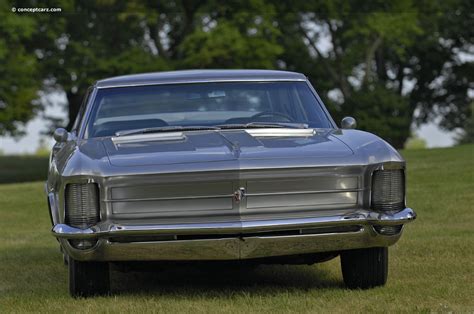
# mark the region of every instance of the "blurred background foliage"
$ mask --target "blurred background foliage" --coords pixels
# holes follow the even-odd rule
[[[459,142],[472,142],[472,117],[474,41],[474,1],[466,0],[433,1],[429,0],[365,1],[360,0],[278,1],[259,0],[225,1],[210,0],[152,1],[99,0],[95,1],[62,0],[40,1],[0,1],[0,135],[14,135],[21,132],[23,124],[42,111],[48,104],[41,101],[43,95],[58,92],[66,93],[70,126],[79,108],[83,94],[95,80],[110,76],[144,72],[197,68],[249,68],[278,69],[302,72],[309,77],[337,121],[347,114],[355,116],[361,129],[376,133],[400,149],[410,136],[413,125],[435,120],[445,130],[459,130]],[[11,7],[60,7],[62,13],[11,13]],[[58,126],[58,121],[51,119],[51,128]]]

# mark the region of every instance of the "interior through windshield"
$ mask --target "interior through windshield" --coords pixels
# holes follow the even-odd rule
[[[95,98],[85,137],[98,137],[113,136],[120,132],[139,129],[179,126],[183,127],[204,126],[240,125],[260,123],[286,123],[305,124],[312,128],[332,128],[332,124],[306,82],[286,82],[248,82],[204,83],[140,86],[99,89]]]

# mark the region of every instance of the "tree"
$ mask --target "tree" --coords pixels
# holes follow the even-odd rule
[[[43,78],[43,89],[49,92],[56,91],[64,91],[67,97],[69,122],[67,128],[71,127],[79,109],[84,94],[89,86],[99,79],[111,76],[123,74],[168,69],[168,65],[160,58],[151,54],[145,40],[143,28],[139,23],[137,16],[119,14],[127,9],[127,1],[102,1],[98,2],[74,1],[61,1],[54,5],[62,8],[63,13],[44,15],[38,14],[36,17],[40,25],[49,25],[45,27],[40,27],[35,34],[34,48],[38,53],[41,74]]]
[[[37,40],[35,48],[39,53],[40,70],[44,79],[44,89],[49,92],[57,90],[65,91],[68,100],[69,118],[68,128],[70,128],[78,111],[84,91],[97,79],[116,75],[185,68],[232,67],[272,68],[276,66],[276,57],[282,50],[276,43],[277,30],[267,18],[267,10],[272,8],[261,1],[236,2],[228,6],[212,1],[169,1],[168,2],[109,0],[95,3],[79,1],[62,1],[56,6],[61,6],[65,14],[38,16],[40,23],[49,26],[48,19],[54,19],[54,26],[39,28],[35,36]],[[235,7],[240,5],[240,10],[234,11]],[[75,14],[66,14],[71,11]]]
[[[0,135],[18,135],[22,133],[20,126],[30,120],[40,108],[40,104],[38,101],[38,92],[41,88],[41,84],[37,75],[37,64],[35,56],[31,53],[27,51],[25,47],[26,41],[30,40],[36,27],[35,21],[31,18],[27,17],[23,17],[11,12],[11,7],[4,2],[0,2],[0,36]]]
[[[174,69],[191,68],[236,68],[240,67],[263,68],[276,68],[276,56],[280,54],[282,49],[277,42],[278,28],[274,25],[275,11],[274,6],[262,0],[250,0],[225,2],[213,0],[206,1],[198,0],[185,1],[150,2],[136,1],[129,2],[125,15],[138,15],[149,45],[154,48],[152,52],[161,57]]]
[[[425,140],[416,136],[417,135],[412,135],[407,141],[405,144],[404,148],[412,150],[413,149],[425,149],[427,148],[427,144]]]
[[[284,51],[278,41],[279,31],[274,23],[276,14],[274,6],[261,1],[242,1],[229,4],[220,4],[212,2],[203,10],[211,13],[204,13],[200,18],[202,25],[189,34],[183,42],[180,49],[184,58],[182,66],[196,68],[261,68],[272,69],[277,67],[277,57]],[[218,8],[214,13],[211,8]]]
[[[459,52],[472,49],[472,7],[468,1],[452,1],[440,2],[400,0],[395,2],[379,1],[329,1],[308,1],[297,6],[290,2],[281,2],[278,7],[279,19],[282,23],[284,49],[283,60],[286,68],[306,72],[317,87],[330,110],[338,120],[345,115],[355,115],[361,128],[381,135],[396,147],[401,148],[410,134],[410,128],[413,121],[420,123],[432,120],[443,113],[441,125],[451,129],[462,126],[469,101],[468,89],[472,89],[472,63],[458,61]],[[465,25],[463,30],[458,29],[460,24]],[[462,24],[455,19],[462,19]]]
[[[458,128],[464,128],[471,116],[470,105],[473,99],[469,91],[474,91],[474,64],[473,60],[474,48],[474,2],[467,0],[451,0],[438,2],[427,1],[419,2],[420,22],[424,30],[424,35],[417,38],[416,45],[411,46],[408,54],[412,56],[408,64],[410,72],[407,78],[416,82],[413,90],[410,95],[411,106],[417,109],[420,113],[414,118],[419,123],[439,119],[441,127],[448,130],[454,130]]]
[[[464,57],[473,55],[474,2],[466,0],[429,1],[425,0],[374,1],[310,0],[304,2],[256,0],[235,1],[199,0],[142,1],[138,0],[103,0],[92,2],[73,0],[45,0],[48,7],[62,7],[62,13],[9,15],[1,31],[0,53],[2,81],[0,85],[0,105],[5,107],[0,116],[0,132],[15,132],[19,121],[28,121],[40,107],[34,102],[39,92],[65,91],[68,100],[69,128],[74,121],[85,89],[97,79],[121,74],[190,68],[278,68],[304,72],[313,83],[337,120],[346,115],[355,115],[361,128],[377,133],[397,147],[402,147],[409,135],[412,124],[436,120],[443,127],[450,130],[464,127],[470,116],[468,105],[472,100],[473,80],[473,63]],[[16,59],[29,67],[18,67],[4,58]],[[21,6],[37,6],[37,0],[21,1]],[[16,54],[4,47],[18,47]],[[12,88],[23,88],[21,95]]]

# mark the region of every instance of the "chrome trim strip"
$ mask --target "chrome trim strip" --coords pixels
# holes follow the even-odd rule
[[[162,133],[140,134],[136,135],[116,136],[111,138],[114,144],[135,143],[135,142],[158,141],[163,141],[182,140],[186,138],[183,132],[165,132],[167,133]]]
[[[191,196],[172,197],[146,198],[135,198],[113,199],[104,199],[103,201],[108,203],[119,202],[149,201],[174,200],[199,199],[218,198],[222,198],[233,197],[233,194],[225,194],[221,195],[213,195]],[[314,194],[335,193],[360,192],[365,190],[361,188],[359,189],[345,189],[323,190],[294,191],[282,192],[253,193],[245,193],[245,197],[256,196],[263,196],[286,195]]]
[[[49,203],[49,208],[48,210],[50,211],[51,219],[53,224],[57,223],[61,220],[59,220],[58,206],[55,195],[53,192],[51,192],[47,194],[47,195]]]
[[[279,220],[253,221],[246,221],[215,223],[152,225],[124,225],[112,223],[104,223],[85,229],[79,229],[63,224],[58,224],[53,227],[52,232],[56,238],[75,239],[104,238],[114,236],[141,235],[172,234],[186,235],[215,234],[238,234],[255,232],[300,229],[323,226],[358,225],[397,225],[407,223],[416,219],[416,214],[411,208],[406,208],[398,213],[383,213],[364,210],[355,210],[352,214],[337,216],[330,216],[310,218],[285,219]]]
[[[318,103],[318,104],[325,114],[333,128],[334,129],[338,130],[339,128],[338,126],[332,117],[327,108],[323,102],[319,95],[313,86],[307,78],[306,81],[305,79],[307,85],[310,89],[313,95],[316,99]]]
[[[246,129],[245,131],[250,135],[257,137],[294,137],[298,136],[303,137],[309,137],[315,135],[316,131],[313,129],[301,129],[281,128],[264,128],[260,129]]]
[[[78,134],[77,139],[84,139],[85,132],[89,121],[92,110],[92,108],[96,98],[98,90],[95,86],[91,87],[93,88],[91,92],[87,101],[86,107],[84,112],[84,116],[82,118],[77,134]]]
[[[255,193],[245,193],[246,197],[249,196],[262,196],[283,195],[289,195],[310,194],[314,194],[335,193],[357,192],[359,192],[364,191],[363,187],[358,189],[344,189],[322,190],[314,190],[300,191],[278,192]]]
[[[195,199],[199,199],[218,198],[222,198],[233,197],[233,194],[226,194],[224,195],[215,195],[193,196],[172,197],[150,198],[136,198],[114,199],[105,199],[104,202],[111,202],[109,203],[118,202],[124,202],[145,201],[151,201],[172,200],[178,200]]]
[[[403,161],[390,161],[382,163],[375,168],[374,171],[379,170],[405,170],[406,166],[406,163]]]
[[[248,79],[243,78],[223,79],[215,78],[213,79],[189,79],[185,81],[179,80],[174,81],[158,82],[143,82],[132,84],[117,84],[115,85],[111,84],[107,86],[94,86],[98,89],[116,88],[125,87],[147,86],[158,85],[163,85],[186,84],[212,83],[231,82],[276,82],[289,81],[287,82],[295,81],[299,81],[304,82],[307,80],[303,78],[286,78],[282,79],[274,78],[258,78],[254,79],[246,78]]]

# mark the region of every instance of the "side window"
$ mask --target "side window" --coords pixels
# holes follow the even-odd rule
[[[84,98],[80,108],[78,114],[74,123],[71,131],[76,132],[77,134],[77,130],[81,124],[82,120],[84,116],[85,110],[92,91],[92,87],[89,87]]]

